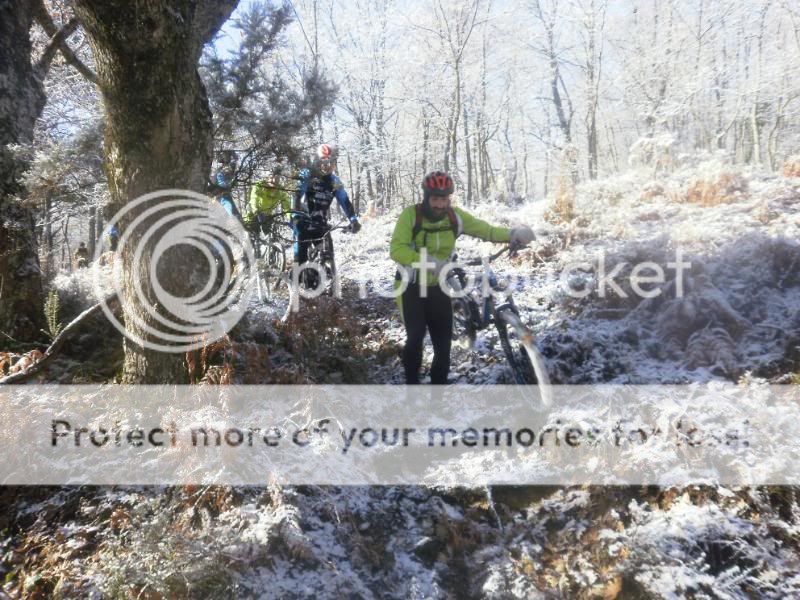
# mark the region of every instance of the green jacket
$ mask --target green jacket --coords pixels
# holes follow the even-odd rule
[[[290,209],[290,202],[289,195],[283,190],[267,187],[259,182],[252,186],[250,193],[249,204],[250,211],[254,213],[263,212],[261,213],[270,214],[280,205],[283,212],[288,212]]]
[[[446,217],[438,222],[431,222],[423,216],[421,229],[414,240],[411,239],[416,218],[416,208],[412,205],[402,211],[396,224],[390,246],[390,257],[402,266],[410,269],[411,264],[420,261],[419,249],[425,247],[430,258],[445,260],[451,256],[455,246],[456,237],[453,231],[450,220]],[[492,242],[508,242],[510,238],[510,229],[503,227],[495,227],[457,207],[453,208],[459,223],[458,232]],[[435,273],[427,272],[427,284],[431,286],[438,282]]]

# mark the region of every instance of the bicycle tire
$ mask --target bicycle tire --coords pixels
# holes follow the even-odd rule
[[[321,261],[327,278],[326,285],[325,294],[331,296],[336,297],[340,297],[340,286],[335,259],[333,240],[329,232],[323,241],[322,248],[322,257]]]
[[[335,261],[330,257],[324,257],[322,263],[326,275],[325,294],[331,296],[335,297],[339,295],[339,283],[337,275],[337,271]]]
[[[311,291],[316,290],[318,283],[318,274],[313,269],[303,268],[301,271],[298,279],[305,289]],[[307,262],[316,262],[318,257],[318,248],[313,243],[309,245],[307,253]]]
[[[476,340],[476,330],[473,320],[473,310],[468,301],[464,298],[453,298],[452,303],[453,317],[452,340],[462,347],[467,348],[473,348]]]
[[[300,285],[306,290],[310,292],[316,291],[316,290],[320,283],[319,280],[319,275],[316,270],[305,267],[301,270],[298,279]]]
[[[535,385],[539,383],[532,362],[524,345],[517,337],[517,333],[515,327],[510,327],[505,318],[504,314],[512,309],[504,309],[496,313],[495,323],[502,348],[513,374],[515,382],[520,385]]]
[[[265,249],[265,261],[268,266],[278,272],[283,272],[286,265],[286,260],[285,249],[279,244],[272,242]]]

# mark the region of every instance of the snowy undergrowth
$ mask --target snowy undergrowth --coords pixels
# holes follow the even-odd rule
[[[376,487],[372,488],[285,488],[281,490],[229,489],[222,492],[141,490],[88,492],[80,510],[38,521],[18,535],[2,566],[11,575],[6,590],[66,590],[135,596],[143,591],[189,597],[204,590],[257,597],[300,597],[310,591],[319,597],[711,597],[783,597],[800,594],[798,551],[800,516],[795,489],[727,490],[723,488],[653,489],[617,488],[558,489],[534,488],[492,490],[467,490]],[[573,223],[547,223],[545,201],[512,208],[496,204],[477,207],[475,215],[498,224],[527,223],[534,227],[539,240],[517,259],[499,258],[495,270],[527,278],[513,292],[525,320],[534,328],[554,380],[567,383],[648,383],[737,379],[747,372],[777,380],[797,370],[797,340],[800,335],[798,245],[800,180],[742,172],[748,192],[709,207],[679,200],[693,182],[716,177],[722,165],[705,165],[654,178],[652,173],[636,172],[578,187]],[[369,275],[390,287],[394,271],[387,248],[397,213],[366,220],[359,236],[336,233],[337,261],[346,283],[342,302],[358,325],[370,382],[399,381],[401,370],[397,354],[404,335],[392,299],[357,297],[357,284]],[[674,284],[665,283],[662,297],[649,300],[613,295],[569,298],[558,279],[566,265],[576,261],[592,265],[574,275],[574,284],[597,285],[600,251],[606,252],[606,272],[619,262],[649,260],[665,266],[680,246],[691,263],[683,298],[674,298]],[[494,334],[481,331],[475,350],[454,350],[452,378],[476,384],[510,381]],[[254,303],[244,333],[271,344],[271,362],[292,364],[298,359],[279,343],[282,332],[275,322],[284,312],[289,298],[277,292],[267,304]],[[18,559],[19,548],[33,547],[58,535],[64,549],[45,558]],[[458,244],[461,257],[490,254],[492,245],[462,237]],[[79,559],[90,569],[77,570]]]
[[[489,203],[470,211],[489,222],[503,225],[530,224],[537,233],[537,241],[517,259],[498,258],[494,270],[517,279],[514,298],[528,324],[535,330],[555,383],[676,383],[716,379],[735,380],[747,372],[774,380],[797,368],[797,346],[800,341],[800,215],[800,182],[796,179],[738,171],[713,160],[652,181],[652,173],[631,171],[612,179],[580,185],[576,195],[576,219],[570,224],[546,222],[547,202],[533,202],[517,207]],[[397,212],[367,221],[359,236],[338,236],[337,249],[343,277],[356,281],[378,278],[382,289],[390,289],[394,268],[387,251]],[[493,328],[479,333],[476,351],[453,350],[453,381],[478,384],[510,381]],[[716,180],[721,172],[744,181],[747,193],[736,193],[726,202],[710,207],[683,201],[666,190],[682,191],[692,181]],[[631,290],[630,269],[646,260],[662,267],[665,284],[641,286],[647,291],[662,288],[659,297],[647,299]],[[460,258],[491,254],[495,246],[464,236],[457,243]],[[382,325],[383,336],[402,344],[403,331],[395,310]],[[681,278],[682,295],[677,294],[677,270],[669,265],[680,259],[688,263]],[[613,279],[625,296],[620,295],[603,277],[613,273],[619,263],[624,263]],[[568,289],[591,291],[586,297],[575,298]],[[646,190],[663,189],[664,193],[650,197]],[[577,266],[564,275],[567,266]]]

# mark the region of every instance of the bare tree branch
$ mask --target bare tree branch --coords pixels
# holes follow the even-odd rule
[[[52,38],[48,45],[45,49],[41,57],[34,68],[41,78],[44,78],[49,70],[50,66],[55,55],[67,38],[77,29],[78,25],[77,19],[73,18],[61,28],[58,31]]]
[[[36,20],[51,39],[50,43],[36,69],[42,69],[46,72],[52,59],[52,55],[57,47],[60,51],[65,60],[88,80],[96,85],[98,82],[96,74],[81,61],[65,41],[77,27],[77,23],[75,19],[69,21],[61,30],[55,25],[42,0],[37,0],[34,10]]]

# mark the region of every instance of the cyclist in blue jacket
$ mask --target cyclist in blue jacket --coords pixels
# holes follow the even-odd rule
[[[350,229],[352,233],[358,232],[361,227],[351,202],[340,178],[335,173],[338,150],[334,145],[322,144],[317,149],[317,157],[311,169],[304,169],[299,173],[300,184],[293,200],[292,211],[301,211],[309,215],[296,215],[293,222],[295,240],[294,247],[294,259],[296,266],[307,262],[310,240],[319,238],[329,231],[328,214],[334,197],[350,221]]]
[[[223,208],[232,216],[235,217],[241,221],[241,216],[234,202],[231,194],[233,181],[235,175],[237,163],[237,156],[235,151],[231,150],[223,150],[220,154],[219,162],[221,166],[216,172],[213,178],[213,190]]]

